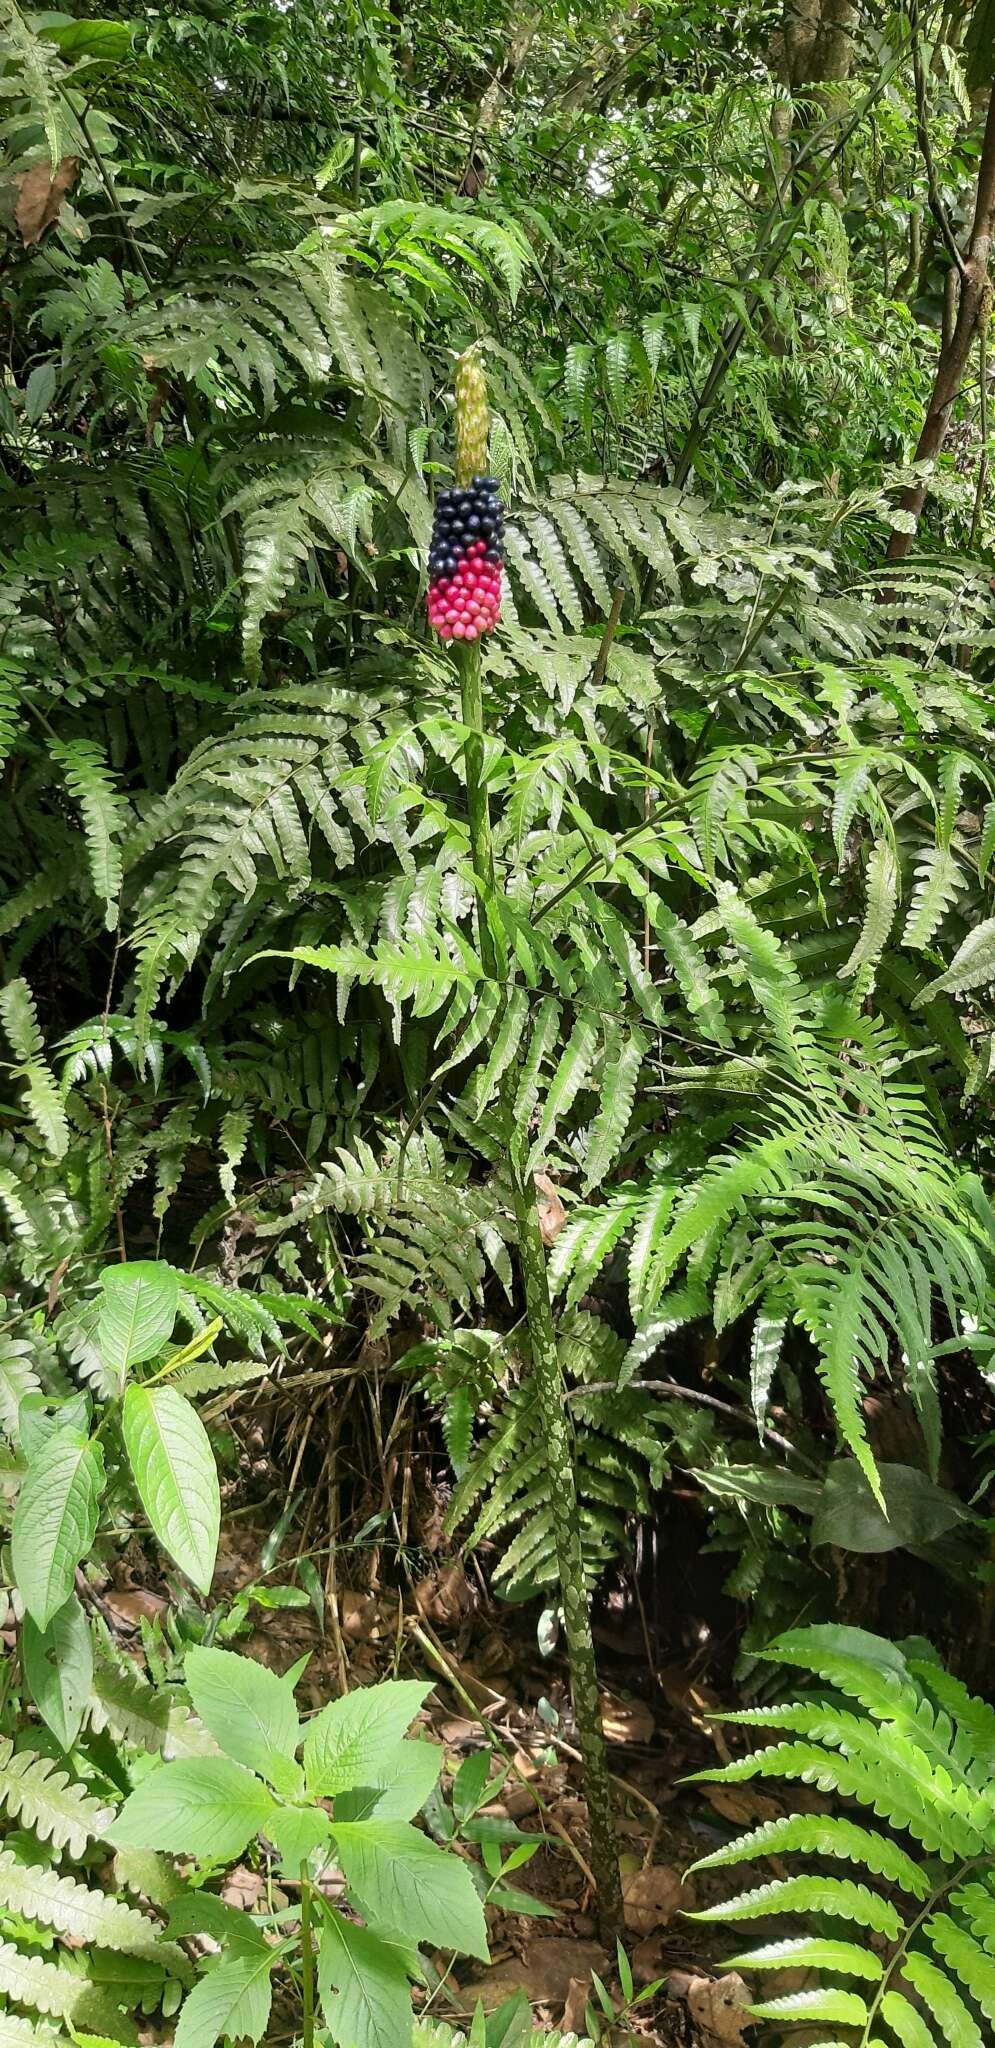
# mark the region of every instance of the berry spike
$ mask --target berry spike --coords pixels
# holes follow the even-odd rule
[[[456,485],[438,494],[429,559],[428,615],[430,624],[443,640],[474,641],[495,626],[500,615],[504,519],[497,480],[486,473],[489,418],[485,380],[477,349],[472,347],[458,361],[456,380]]]

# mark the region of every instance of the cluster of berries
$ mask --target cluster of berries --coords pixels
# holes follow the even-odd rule
[[[429,622],[444,640],[474,640],[494,627],[500,614],[504,519],[496,478],[476,474],[467,488],[454,487],[441,492],[437,502],[429,561],[430,582],[427,597]]]

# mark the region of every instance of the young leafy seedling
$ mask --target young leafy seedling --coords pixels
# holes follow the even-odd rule
[[[336,2048],[399,2048],[413,2029],[410,1982],[421,1974],[419,1944],[488,1959],[483,1905],[469,1865],[411,1825],[438,1781],[442,1750],[406,1733],[431,1688],[430,1681],[390,1681],[335,1699],[302,1728],[294,1698],[293,1674],[283,1678],[250,1659],[217,1648],[194,1648],[186,1658],[185,1673],[193,1705],[221,1754],[175,1760],[155,1767],[127,1798],[108,1834],[114,1844],[190,1857],[212,1872],[240,1857],[259,1839],[274,1852],[282,1882],[300,1889],[300,1934],[270,1943],[257,1923],[202,1889],[186,1893],[171,1916],[169,1934],[205,1932],[221,1945],[219,1957],[187,1997],[177,2025],[174,2048],[211,2048],[222,2037],[262,2040],[269,2024],[273,1968],[280,1962],[300,1976],[305,2048],[315,2039],[315,1983],[325,2027]],[[345,1880],[347,1908],[333,1907],[316,1886],[316,1874],[334,1865]]]

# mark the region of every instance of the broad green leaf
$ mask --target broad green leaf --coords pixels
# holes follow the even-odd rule
[[[853,1458],[838,1458],[827,1468],[812,1525],[811,1541],[814,1548],[826,1544],[860,1553],[880,1553],[911,1546],[917,1547],[937,1540],[966,1518],[968,1512],[955,1494],[935,1484],[924,1471],[897,1463],[879,1463],[878,1472],[884,1500],[884,1510],[876,1499],[861,1468]]]
[[[126,1390],[121,1427],[135,1483],[154,1532],[165,1549],[203,1594],[210,1592],[220,1525],[220,1489],[208,1435],[193,1406],[173,1388],[131,1386]]]
[[[351,1788],[336,1795],[336,1819],[354,1821],[373,1817],[409,1821],[422,1809],[437,1783],[444,1754],[440,1746],[423,1740],[405,1740],[393,1754],[393,1764],[389,1780],[381,1785]]]
[[[15,1581],[30,1615],[40,1630],[45,1630],[73,1591],[75,1569],[91,1547],[96,1532],[99,1501],[105,1478],[101,1447],[73,1429],[60,1429],[49,1438],[31,1463],[21,1488],[13,1518],[11,1550]]]
[[[186,1998],[174,2033],[174,2048],[213,2048],[220,2039],[261,2041],[269,2024],[272,2001],[271,1973],[280,1951],[273,1949],[259,1949],[251,1955],[225,1958],[198,1983]]]
[[[432,1688],[431,1682],[400,1680],[363,1688],[330,1702],[307,1727],[304,1745],[304,1768],[309,1791],[318,1796],[330,1796],[355,1786],[389,1785],[396,1762],[396,1753],[406,1731]]]
[[[97,1344],[105,1364],[123,1377],[133,1366],[158,1355],[171,1336],[179,1304],[179,1281],[175,1270],[163,1263],[150,1260],[107,1266],[101,1274],[102,1297],[97,1326]]]
[[[21,1451],[29,1465],[38,1457],[47,1441],[59,1431],[71,1431],[84,1437],[88,1434],[89,1410],[86,1397],[79,1393],[53,1409],[42,1392],[30,1392],[20,1401],[17,1420]]]
[[[120,64],[128,55],[132,46],[133,32],[128,23],[99,19],[63,23],[48,23],[40,30],[40,34],[57,45],[65,57],[73,59],[85,58],[109,64]]]
[[[188,1652],[183,1671],[196,1712],[226,1755],[260,1774],[279,1791],[291,1795],[300,1789],[302,1777],[294,1756],[302,1735],[291,1686],[268,1668],[248,1657],[215,1648],[194,1648]]]
[[[223,1757],[185,1759],[158,1767],[129,1795],[107,1835],[115,1845],[155,1849],[215,1862],[227,1862],[240,1855],[254,1836],[265,1829],[276,1808],[271,1795],[259,1781],[241,1766]]]
[[[390,1928],[404,1928],[414,1940],[488,1959],[487,1938],[482,1906],[465,1864],[454,1854],[439,1847],[409,1824],[376,1819],[358,1823],[332,1823],[337,1858],[348,1884],[372,1918]]]
[[[488,1747],[474,1751],[464,1760],[455,1776],[452,1787],[452,1800],[453,1812],[457,1821],[461,1825],[470,1819],[484,1801],[491,1781],[492,1752]]]
[[[183,1888],[179,1896],[170,1902],[168,1924],[169,1935],[180,1938],[194,1934],[207,1934],[231,1955],[251,1955],[269,1947],[263,1929],[247,1912],[228,1904],[206,1889]]]
[[[35,1706],[63,1750],[71,1749],[79,1734],[90,1693],[93,1675],[93,1651],[89,1625],[79,1602],[73,1592],[44,1631],[39,1629],[30,1614],[25,1617],[21,1634],[21,1650],[25,1680]]]
[[[338,2048],[399,2048],[411,2037],[412,2017],[407,1964],[403,1952],[365,1928],[356,1925],[325,1906],[318,1960],[318,1981],[322,2010],[331,2038]]]
[[[279,1852],[285,1869],[289,1875],[297,1876],[301,1865],[316,1849],[326,1847],[331,1841],[331,1824],[326,1813],[320,1807],[302,1808],[287,1807],[276,1813],[267,1828],[267,1835]]]

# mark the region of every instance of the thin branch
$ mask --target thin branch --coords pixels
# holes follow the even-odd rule
[[[912,50],[916,105],[916,136],[926,173],[930,210],[962,279],[967,275],[966,266],[949,221],[939,188],[929,132],[926,87],[919,36],[919,19],[918,0],[909,0],[909,19],[913,39]]]
[[[625,1382],[626,1390],[655,1392],[708,1407],[745,1425],[755,1427],[755,1421],[747,1411],[697,1389],[692,1389],[669,1380],[642,1380],[632,1379]],[[792,1456],[815,1474],[820,1468],[784,1436],[769,1428],[764,1428],[765,1439]],[[605,1381],[583,1384],[568,1391],[565,1398],[570,1401],[598,1394],[618,1392],[618,1382]]]

